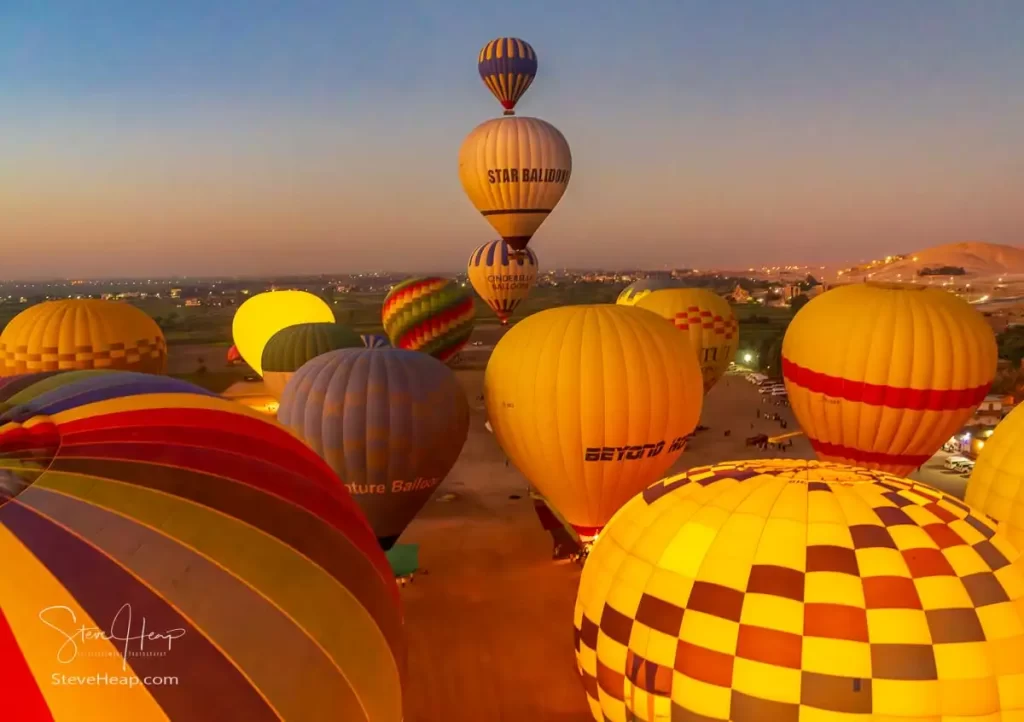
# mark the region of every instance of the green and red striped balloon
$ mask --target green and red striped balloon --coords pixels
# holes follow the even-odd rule
[[[126,372],[72,373],[14,378],[0,387],[0,668],[3,672],[0,719],[24,722],[84,720],[202,722],[308,720],[401,722],[405,651],[400,604],[392,573],[368,523],[332,471],[312,450],[268,418],[177,379]]]
[[[384,329],[394,347],[424,352],[447,362],[465,345],[473,331],[475,318],[474,300],[458,282],[437,277],[409,278],[394,286],[385,299],[382,310],[382,320]]]

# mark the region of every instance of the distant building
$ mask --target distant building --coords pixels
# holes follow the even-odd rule
[[[180,288],[171,288],[170,291],[170,296],[172,299],[176,299],[180,298],[181,293],[182,289]]]
[[[202,305],[202,301],[197,298],[189,298],[185,300],[184,305],[187,307],[194,307]]]
[[[967,423],[967,426],[974,427],[994,427],[1001,421],[1004,415],[1004,402],[1006,398],[1000,395],[988,395],[979,405],[971,418]]]

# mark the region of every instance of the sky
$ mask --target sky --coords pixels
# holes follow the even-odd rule
[[[537,48],[540,72],[517,111],[550,121],[564,133],[572,149],[573,173],[564,198],[530,243],[544,267],[737,267],[766,262],[842,262],[964,240],[1024,245],[1024,3],[1019,0],[864,0],[857,2],[758,0],[515,0],[274,0],[2,0],[0,9],[0,278],[316,273],[376,270],[440,271],[462,267],[472,249],[495,235],[461,191],[456,154],[466,133],[501,110],[476,73],[476,53],[491,37],[518,35]]]

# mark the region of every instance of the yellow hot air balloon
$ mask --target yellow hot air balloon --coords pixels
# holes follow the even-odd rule
[[[485,372],[485,397],[489,422],[502,449],[526,477],[584,541],[592,539],[623,503],[658,478],[680,455],[699,418],[703,399],[700,371],[686,337],[649,311],[617,305],[577,305],[546,310],[518,322],[497,344]]]
[[[264,292],[251,297],[240,306],[235,314],[232,326],[233,340],[241,356],[258,375],[263,376],[262,356],[265,345],[276,333],[289,326],[306,323],[334,323],[335,319],[330,306],[320,298],[308,292],[293,290]]]
[[[655,313],[672,322],[674,326],[684,332],[697,356],[702,373],[705,393],[723,376],[736,351],[738,332],[738,323],[730,305],[726,300],[709,290],[697,288],[679,288],[653,291],[636,301],[635,306]]]
[[[513,313],[519,303],[527,297],[536,280],[538,265],[536,256],[530,249],[520,253],[512,253],[504,241],[499,240],[484,244],[476,249],[470,257],[467,270],[468,277],[473,287],[484,301],[491,307],[503,325],[507,324],[509,316]]]
[[[923,484],[880,472],[815,461],[768,459],[703,465],[652,485],[623,506],[595,544],[582,572],[574,615],[576,659],[594,721],[709,722],[1009,722],[1024,716],[1024,572],[1010,563],[1018,551],[1010,540],[959,500]]]
[[[793,319],[783,340],[782,365],[790,403],[798,420],[820,459],[844,462],[904,475],[925,462],[960,428],[987,393],[996,372],[997,350],[993,333],[983,317],[967,303],[945,291],[917,286],[868,282],[838,287],[810,301]]]
[[[989,439],[985,440],[967,485],[965,500],[967,504],[987,514],[1001,523],[1001,528],[1020,550],[1024,551],[1024,407],[1018,407],[999,423]]]
[[[164,335],[154,320],[141,310],[126,303],[94,299],[71,299],[44,302],[24,310],[11,320],[0,335],[0,377],[46,371],[100,369],[116,369],[161,374],[166,371],[167,353]]]
[[[509,116],[487,121],[473,130],[464,141],[459,154],[459,175],[464,189],[473,204],[512,249],[521,252],[563,196],[571,175],[572,161],[568,143],[560,131],[545,121],[530,117]]]

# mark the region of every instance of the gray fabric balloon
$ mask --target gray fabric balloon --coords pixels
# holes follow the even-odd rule
[[[306,442],[335,470],[368,518],[383,548],[389,549],[451,470],[468,436],[469,409],[465,394],[452,371],[437,359],[423,353],[395,348],[350,349],[327,352],[305,363],[288,382],[281,398],[278,420]]]

